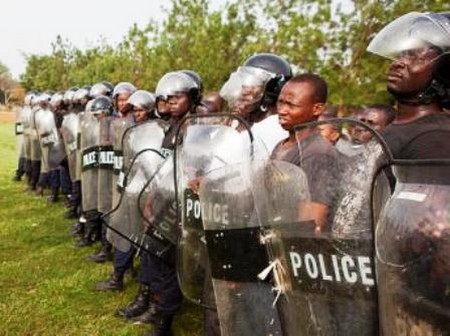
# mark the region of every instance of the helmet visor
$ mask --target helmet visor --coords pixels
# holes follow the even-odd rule
[[[238,101],[245,101],[249,103],[254,103],[258,102],[262,99],[267,82],[275,76],[274,74],[259,68],[248,66],[242,66],[244,67],[239,67],[237,71],[231,74],[229,79],[223,86],[220,91],[220,96],[226,100],[231,107]]]
[[[367,51],[392,60],[405,57],[417,62],[421,62],[425,65],[434,61],[441,56],[450,52],[450,22],[442,15],[437,13],[431,14],[425,14],[416,12],[412,12],[398,18],[383,28],[374,38],[368,46]]]

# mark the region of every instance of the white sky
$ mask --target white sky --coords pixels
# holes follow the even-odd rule
[[[128,0],[124,1],[108,0],[12,0],[2,2],[0,9],[0,61],[8,67],[15,78],[25,71],[25,60],[22,53],[35,54],[45,54],[51,52],[51,43],[55,41],[58,34],[67,39],[77,47],[83,49],[97,44],[100,38],[105,38],[111,44],[115,44],[122,40],[134,22],[140,27],[144,27],[151,18],[161,23],[167,14],[161,10],[169,6],[169,0]],[[226,2],[223,0],[210,0],[211,7],[215,9]]]

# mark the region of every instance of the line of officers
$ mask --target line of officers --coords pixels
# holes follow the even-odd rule
[[[57,201],[60,188],[67,196],[68,216],[78,218],[71,232],[79,238],[77,246],[90,246],[100,239],[101,249],[90,257],[94,262],[113,261],[112,277],[95,285],[98,291],[123,290],[125,276],[139,255],[138,293],[132,302],[116,313],[131,322],[154,324],[149,335],[172,335],[171,325],[184,297],[204,307],[204,335],[446,335],[450,333],[450,264],[446,261],[450,243],[449,142],[450,79],[448,75],[450,46],[450,16],[445,13],[409,13],[395,20],[378,33],[368,47],[368,51],[392,60],[386,85],[396,102],[396,109],[385,105],[374,105],[355,111],[350,118],[338,118],[336,111],[327,105],[328,85],[319,75],[309,73],[294,75],[288,62],[278,55],[267,53],[253,55],[233,72],[220,91],[203,96],[202,78],[192,70],[169,71],[159,80],[154,94],[124,82],[114,86],[107,82],[61,92],[27,93],[23,109],[17,114],[16,131],[19,141],[19,164],[15,179],[25,174],[30,188],[40,193],[43,186],[51,188],[50,202]]]

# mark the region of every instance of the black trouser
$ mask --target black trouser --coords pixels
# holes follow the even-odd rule
[[[176,269],[176,267],[164,261],[160,258],[152,254],[145,252],[143,252],[141,256],[141,263],[138,277],[138,281],[143,284],[150,286],[151,290],[155,295],[155,302],[158,306],[159,310],[170,315],[175,313],[180,307],[182,302],[183,296],[179,286]],[[166,253],[171,253],[175,257],[176,250],[175,245]]]

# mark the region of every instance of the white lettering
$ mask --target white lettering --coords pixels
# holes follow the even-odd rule
[[[196,200],[194,203],[194,217],[197,219],[201,219],[201,205],[199,200]]]
[[[295,277],[298,277],[298,271],[301,267],[302,264],[301,257],[298,253],[294,252],[291,252],[289,253],[293,271]]]
[[[290,251],[289,256],[291,267],[294,277],[298,277],[305,276],[311,279],[321,279],[324,281],[331,281],[340,282],[344,281],[350,284],[354,284],[360,282],[362,285],[371,287],[375,285],[372,266],[372,261],[370,257],[366,256],[357,256],[345,255],[343,256],[319,254],[315,255],[308,253],[301,254],[294,251]],[[300,271],[303,266],[305,271]]]
[[[186,213],[187,217],[189,217],[191,212],[192,212],[193,208],[193,201],[191,199],[187,199],[186,202]]]
[[[119,170],[121,170],[123,166],[123,157],[121,156],[116,156],[118,155],[114,156],[114,169]]]
[[[341,282],[341,277],[339,269],[337,257],[334,255],[332,255],[331,258],[332,258],[332,262],[335,276],[335,280],[338,282]]]
[[[350,283],[354,283],[357,281],[358,277],[355,271],[351,272],[352,271],[348,268],[350,267],[354,268],[355,264],[355,263],[351,256],[345,255],[347,256],[342,257],[341,261],[343,272],[344,277],[346,281]]]
[[[371,263],[371,259],[369,257],[363,256],[359,256],[358,259],[358,263],[360,271],[361,279],[362,283],[365,285],[370,286],[374,286],[375,282],[372,276],[372,268],[370,267]]]
[[[333,281],[333,277],[327,273],[324,260],[324,256],[321,254],[319,254],[318,257],[320,270],[323,280],[328,281]]]
[[[313,255],[312,255],[308,253],[304,256],[305,267],[306,265],[306,270],[310,278],[315,279],[318,277],[319,273],[316,261]]]

